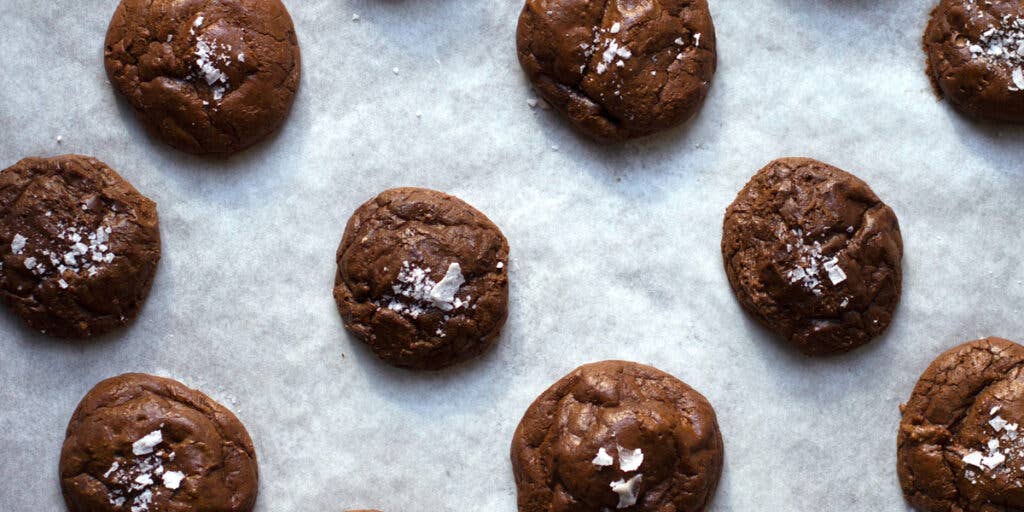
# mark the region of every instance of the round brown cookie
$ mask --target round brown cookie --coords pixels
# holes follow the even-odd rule
[[[849,173],[815,160],[803,158],[784,158],[772,162],[758,172],[728,208],[725,216],[722,245],[725,268],[732,288],[741,305],[769,328],[788,340],[807,355],[827,355],[846,352],[866,343],[887,329],[900,298],[902,278],[902,240],[897,219],[893,211],[876,196],[867,184]]]
[[[231,412],[202,393],[173,380],[144,374],[126,374],[99,382],[81,401],[70,421],[60,460],[61,487],[70,512],[178,511],[212,511],[239,512],[252,510],[257,497],[258,475],[256,456],[252,441],[242,424]]]
[[[431,190],[416,188],[398,188],[383,192],[357,209],[349,221],[337,254],[338,268],[334,290],[334,296],[346,327],[384,360],[398,367],[435,370],[472,358],[485,350],[498,335],[507,317],[508,288],[507,269],[509,246],[501,231],[483,214],[458,198]]]
[[[916,510],[931,512],[987,512],[1024,510],[1024,428],[1019,427],[1024,420],[1024,347],[1004,339],[990,338],[963,344],[940,355],[921,376],[908,402],[902,407],[903,415],[898,435],[897,470],[905,497]]]
[[[199,154],[232,154],[251,146],[278,129],[288,114],[299,84],[300,70],[299,46],[290,16],[280,0],[122,0],[111,21],[106,38],[105,63],[109,79],[129,101],[150,131],[167,143],[181,150]]]
[[[1024,53],[1017,51],[1024,46],[1024,4],[1016,0],[941,0],[933,12],[924,36],[924,45],[928,63],[928,73],[940,95],[945,96],[962,112],[975,117],[1015,122],[1024,122]]]
[[[99,335],[126,324],[137,315],[150,289],[161,252],[156,204],[140,193],[104,163],[86,156],[66,155],[52,158],[27,158],[0,173],[0,294],[8,305],[33,328],[55,336],[85,338]]]
[[[714,494],[721,474],[724,449],[714,410],[702,395],[674,377],[652,367],[624,361],[607,361],[582,366],[561,379],[539,396],[526,412],[514,435],[510,452],[518,493],[518,511],[523,512],[590,512],[604,510],[699,512],[705,510]]]
[[[568,116],[573,125],[593,138],[606,141],[630,139],[666,129],[690,119],[703,103],[716,68],[716,42],[714,28],[706,0],[683,2],[656,0],[648,2],[580,2],[573,0],[527,0],[519,20],[517,42],[519,61],[542,98]]]

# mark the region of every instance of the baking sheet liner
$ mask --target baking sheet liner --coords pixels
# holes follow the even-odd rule
[[[106,81],[102,63],[103,38],[115,1],[0,0],[6,36],[0,59],[0,153],[4,167],[25,156],[86,153],[104,160],[159,204],[164,252],[150,299],[133,327],[91,343],[67,344],[28,331],[8,312],[0,315],[0,510],[63,510],[56,468],[65,426],[81,395],[103,378],[131,370],[167,375],[203,390],[236,412],[255,438],[262,476],[258,511],[373,509],[515,512],[515,490],[507,453],[513,429],[534,396],[579,364],[613,357],[650,363],[679,377],[706,395],[718,412],[727,450],[724,476],[711,510],[863,511],[905,510],[894,471],[898,407],[933,356],[960,342],[992,334],[1024,341],[1022,128],[971,123],[934,98],[919,45],[931,1],[714,0],[711,6],[718,33],[720,67],[707,102],[696,120],[667,134],[608,148],[578,138],[556,113],[527,105],[533,95],[516,62],[513,33],[521,3],[472,0],[287,1],[302,45],[304,70],[298,100],[284,129],[270,141],[227,161],[188,157],[148,137]],[[779,156],[813,156],[860,175],[898,213],[906,245],[904,299],[889,333],[861,350],[832,359],[806,359],[774,339],[743,313],[731,294],[721,264],[719,245],[723,210],[757,169]],[[512,245],[510,318],[496,348],[475,361],[435,375],[390,369],[344,332],[332,299],[334,253],[347,218],[358,205],[386,187],[425,186],[456,194],[483,211],[502,228]]]

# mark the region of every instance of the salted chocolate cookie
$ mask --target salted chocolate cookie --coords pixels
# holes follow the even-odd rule
[[[144,374],[126,374],[99,382],[82,400],[70,420],[60,459],[61,487],[69,512],[164,512],[169,511],[242,512],[252,510],[257,497],[258,479],[256,456],[252,441],[242,424],[231,412],[202,393],[173,380]]]
[[[507,269],[509,246],[501,231],[483,214],[458,198],[431,190],[416,188],[399,188],[386,191],[359,207],[349,221],[337,254],[337,271],[334,295],[345,326],[384,360],[396,366],[417,369],[435,370],[472,358],[485,350],[498,335],[507,317],[508,288]]]
[[[909,400],[902,408],[903,415],[898,434],[897,470],[904,494],[910,505],[922,512],[1007,512],[1024,510],[1024,429],[1019,427],[1024,421],[1024,347],[1004,339],[988,338],[963,344],[940,355],[921,376]]]
[[[896,215],[864,182],[847,172],[815,160],[804,158],[784,158],[772,162],[758,172],[728,208],[725,216],[722,245],[723,258],[728,279],[741,305],[770,329],[785,338],[803,353],[816,356],[843,353],[866,343],[887,329],[900,298],[902,278],[902,239]]]
[[[697,512],[705,510],[713,496],[721,474],[723,459],[723,445],[714,410],[702,395],[674,377],[652,367],[624,361],[607,361],[582,366],[560,380],[538,397],[525,414],[514,435],[510,452],[517,486],[519,512],[592,512],[616,510],[655,512]]]
[[[957,109],[973,117],[1014,122],[1024,122],[1024,3],[1017,0],[941,0],[933,11],[924,38],[924,48],[927,55],[928,73],[939,93],[950,100]]]
[[[128,99],[147,128],[160,139],[181,150],[198,154],[232,154],[250,147],[278,129],[289,112],[299,84],[300,72],[300,51],[291,18],[280,0],[122,0],[111,21],[106,38],[105,63],[110,82]]]
[[[527,0],[519,20],[517,35],[518,58],[529,79],[541,97],[567,116],[576,128],[598,140],[615,141],[648,135],[684,122],[696,114],[707,95],[716,66],[716,42],[714,28],[706,0],[685,1],[653,0],[647,2],[555,0]]]
[[[156,206],[104,163],[86,156],[67,155],[51,158],[27,158],[0,172],[0,294],[6,304],[32,328],[57,337],[82,338],[97,336],[124,325],[136,317],[149,293],[161,252]]]

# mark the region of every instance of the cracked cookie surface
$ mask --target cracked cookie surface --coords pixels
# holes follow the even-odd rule
[[[807,355],[827,355],[849,351],[870,341],[888,327],[900,299],[902,280],[902,239],[895,213],[877,197],[867,184],[849,173],[815,160],[803,158],[785,158],[773,161],[756,174],[726,211],[723,231],[722,252],[729,283],[742,306],[773,331],[786,339]]]
[[[697,512],[705,510],[713,496],[721,474],[724,449],[714,410],[703,396],[676,378],[653,367],[625,361],[606,361],[582,366],[561,379],[539,396],[526,412],[515,432],[511,448],[511,458],[518,491],[518,511],[523,512],[591,512],[604,510]]]
[[[926,512],[995,512],[1024,510],[1024,434],[1018,426],[1024,421],[1024,347],[1005,339],[989,338],[962,344],[940,355],[921,376],[903,410],[898,435],[897,470],[904,496],[915,509]]]
[[[0,291],[5,303],[32,328],[57,337],[84,338],[100,335],[126,324],[137,316],[149,292],[161,253],[157,207],[105,164],[91,157],[75,155],[65,155],[52,158],[26,158],[0,173]]]
[[[436,370],[477,356],[490,346],[499,333],[507,317],[509,246],[501,231],[482,213],[458,198],[432,190],[416,188],[399,188],[385,191],[358,208],[349,220],[336,256],[338,268],[333,293],[346,328],[370,347],[377,356],[395,366],[417,369]]]
[[[1024,121],[1024,3],[1014,0],[941,0],[933,11],[923,39],[924,49],[927,56],[927,72],[937,91],[958,109],[972,117],[1020,123]]]
[[[126,97],[150,132],[173,147],[192,153],[229,155],[250,147],[278,129],[290,111],[299,83],[301,66],[299,48],[291,18],[280,0],[122,0],[112,19],[106,36],[105,65],[111,83]]]
[[[533,85],[543,99],[567,116],[576,128],[596,139],[604,141],[624,140],[654,133],[684,122],[695,115],[707,95],[716,67],[716,42],[714,28],[706,0],[654,0],[639,2],[612,0],[528,0],[519,18],[517,44],[519,61]]]
[[[167,512],[171,511],[246,512],[254,508],[258,487],[258,472],[254,446],[243,425],[231,412],[202,393],[173,380],[144,374],[126,374],[100,382],[84,396],[70,420],[60,459],[61,487],[70,512]]]

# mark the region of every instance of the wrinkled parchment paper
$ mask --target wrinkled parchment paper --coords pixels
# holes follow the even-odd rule
[[[66,423],[81,396],[101,379],[132,370],[169,376],[201,389],[237,413],[256,441],[261,473],[260,511],[323,511],[370,507],[391,511],[515,511],[515,490],[508,457],[509,440],[521,415],[538,393],[579,364],[615,357],[648,363],[674,374],[705,394],[717,410],[726,445],[726,467],[712,511],[905,511],[895,474],[895,439],[900,405],[934,355],[960,342],[991,334],[1024,341],[1021,235],[1024,230],[1024,129],[968,122],[934,97],[919,44],[931,1],[713,0],[721,66],[702,114],[684,128],[619,147],[602,147],[576,136],[555,113],[527,105],[534,96],[516,64],[513,33],[521,3],[474,0],[287,0],[302,44],[304,71],[296,106],[284,129],[267,143],[225,162],[184,155],[148,137],[106,81],[102,63],[103,36],[116,1],[0,0],[5,36],[0,58],[0,153],[4,167],[25,156],[85,152],[107,162],[159,205],[164,251],[150,299],[133,327],[90,344],[69,344],[27,331],[6,309],[0,317],[0,511],[63,511],[56,468]],[[760,329],[734,302],[722,269],[719,246],[723,210],[756,169],[779,156],[813,156],[860,175],[898,212],[906,244],[904,299],[891,330],[874,343],[847,356],[821,360],[803,358]],[[422,185],[459,195],[501,226],[512,246],[510,319],[495,349],[474,362],[434,375],[388,368],[344,332],[331,296],[335,250],[348,217],[357,206],[386,187]]]

